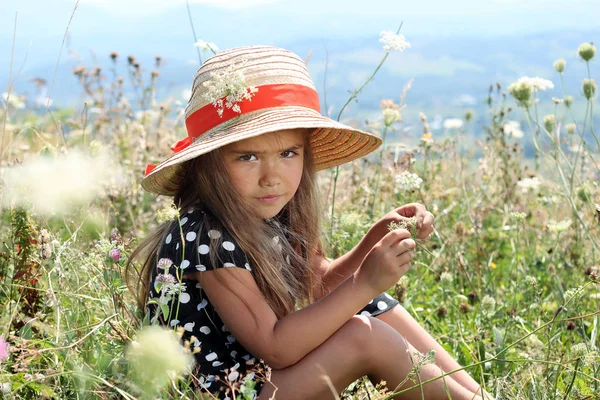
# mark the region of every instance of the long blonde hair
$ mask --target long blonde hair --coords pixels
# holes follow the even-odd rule
[[[254,276],[262,294],[279,319],[294,310],[296,305],[313,301],[311,294],[314,282],[314,272],[309,269],[310,261],[315,254],[322,254],[322,244],[319,238],[319,218],[320,212],[314,163],[308,140],[309,132],[305,134],[304,166],[299,187],[292,199],[284,206],[275,223],[267,223],[252,211],[249,205],[242,202],[238,194],[230,189],[234,187],[224,166],[220,150],[215,150],[184,163],[171,183],[178,188],[173,202],[182,210],[198,205],[215,216],[217,224],[228,230],[244,251],[254,270]],[[174,221],[170,221],[161,225],[135,248],[126,264],[126,277],[129,289],[136,295],[139,307],[143,309],[148,297],[150,279],[152,270],[156,265],[160,248]],[[275,245],[272,239],[276,236],[286,239]],[[142,265],[138,271],[134,265],[139,258]]]

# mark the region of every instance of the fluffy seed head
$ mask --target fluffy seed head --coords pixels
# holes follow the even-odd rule
[[[556,118],[554,114],[549,114],[544,117],[544,126],[546,130],[550,133],[554,132],[556,128]]]
[[[556,60],[553,65],[557,72],[561,73],[564,71],[566,64],[566,60],[561,58]]]
[[[587,78],[583,80],[583,92],[585,97],[589,100],[593,98],[594,98],[597,87],[596,81],[593,79],[587,79]]]
[[[596,48],[592,43],[583,43],[579,46],[578,50],[578,54],[584,61],[588,62],[589,61],[595,56]]]

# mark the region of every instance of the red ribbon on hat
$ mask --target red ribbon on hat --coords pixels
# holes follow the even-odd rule
[[[293,84],[271,84],[257,87],[258,91],[254,93],[252,97],[237,103],[240,108],[241,112],[239,113],[229,108],[224,108],[221,116],[217,113],[217,108],[211,103],[197,110],[186,119],[186,128],[189,135],[175,144],[171,149],[175,154],[188,147],[196,138],[213,128],[223,123],[241,115],[255,111],[273,107],[286,106],[295,106],[309,108],[314,110],[320,113],[320,105],[317,92],[313,89],[303,85]],[[149,163],[146,168],[145,177],[157,166]],[[226,96],[220,99],[225,103]]]

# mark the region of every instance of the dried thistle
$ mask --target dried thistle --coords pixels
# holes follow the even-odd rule
[[[407,218],[397,222],[392,222],[388,224],[388,231],[392,232],[390,231],[401,229],[405,229],[409,231],[411,235],[411,237],[419,247],[430,255],[435,257],[435,255],[421,244],[422,240],[417,238],[418,233],[417,224],[417,216],[412,216],[414,217]]]
[[[392,222],[388,225],[388,229],[391,233],[391,231],[401,229],[405,229],[409,231],[412,239],[417,239],[418,231],[416,227],[417,223],[417,218],[414,216],[397,222]]]

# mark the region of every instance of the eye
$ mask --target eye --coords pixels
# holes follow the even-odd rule
[[[291,150],[287,150],[281,153],[281,155],[285,158],[291,158],[297,155],[298,154],[294,151]]]
[[[238,158],[239,161],[255,161],[256,159],[256,157],[252,154],[246,154],[239,157]]]

